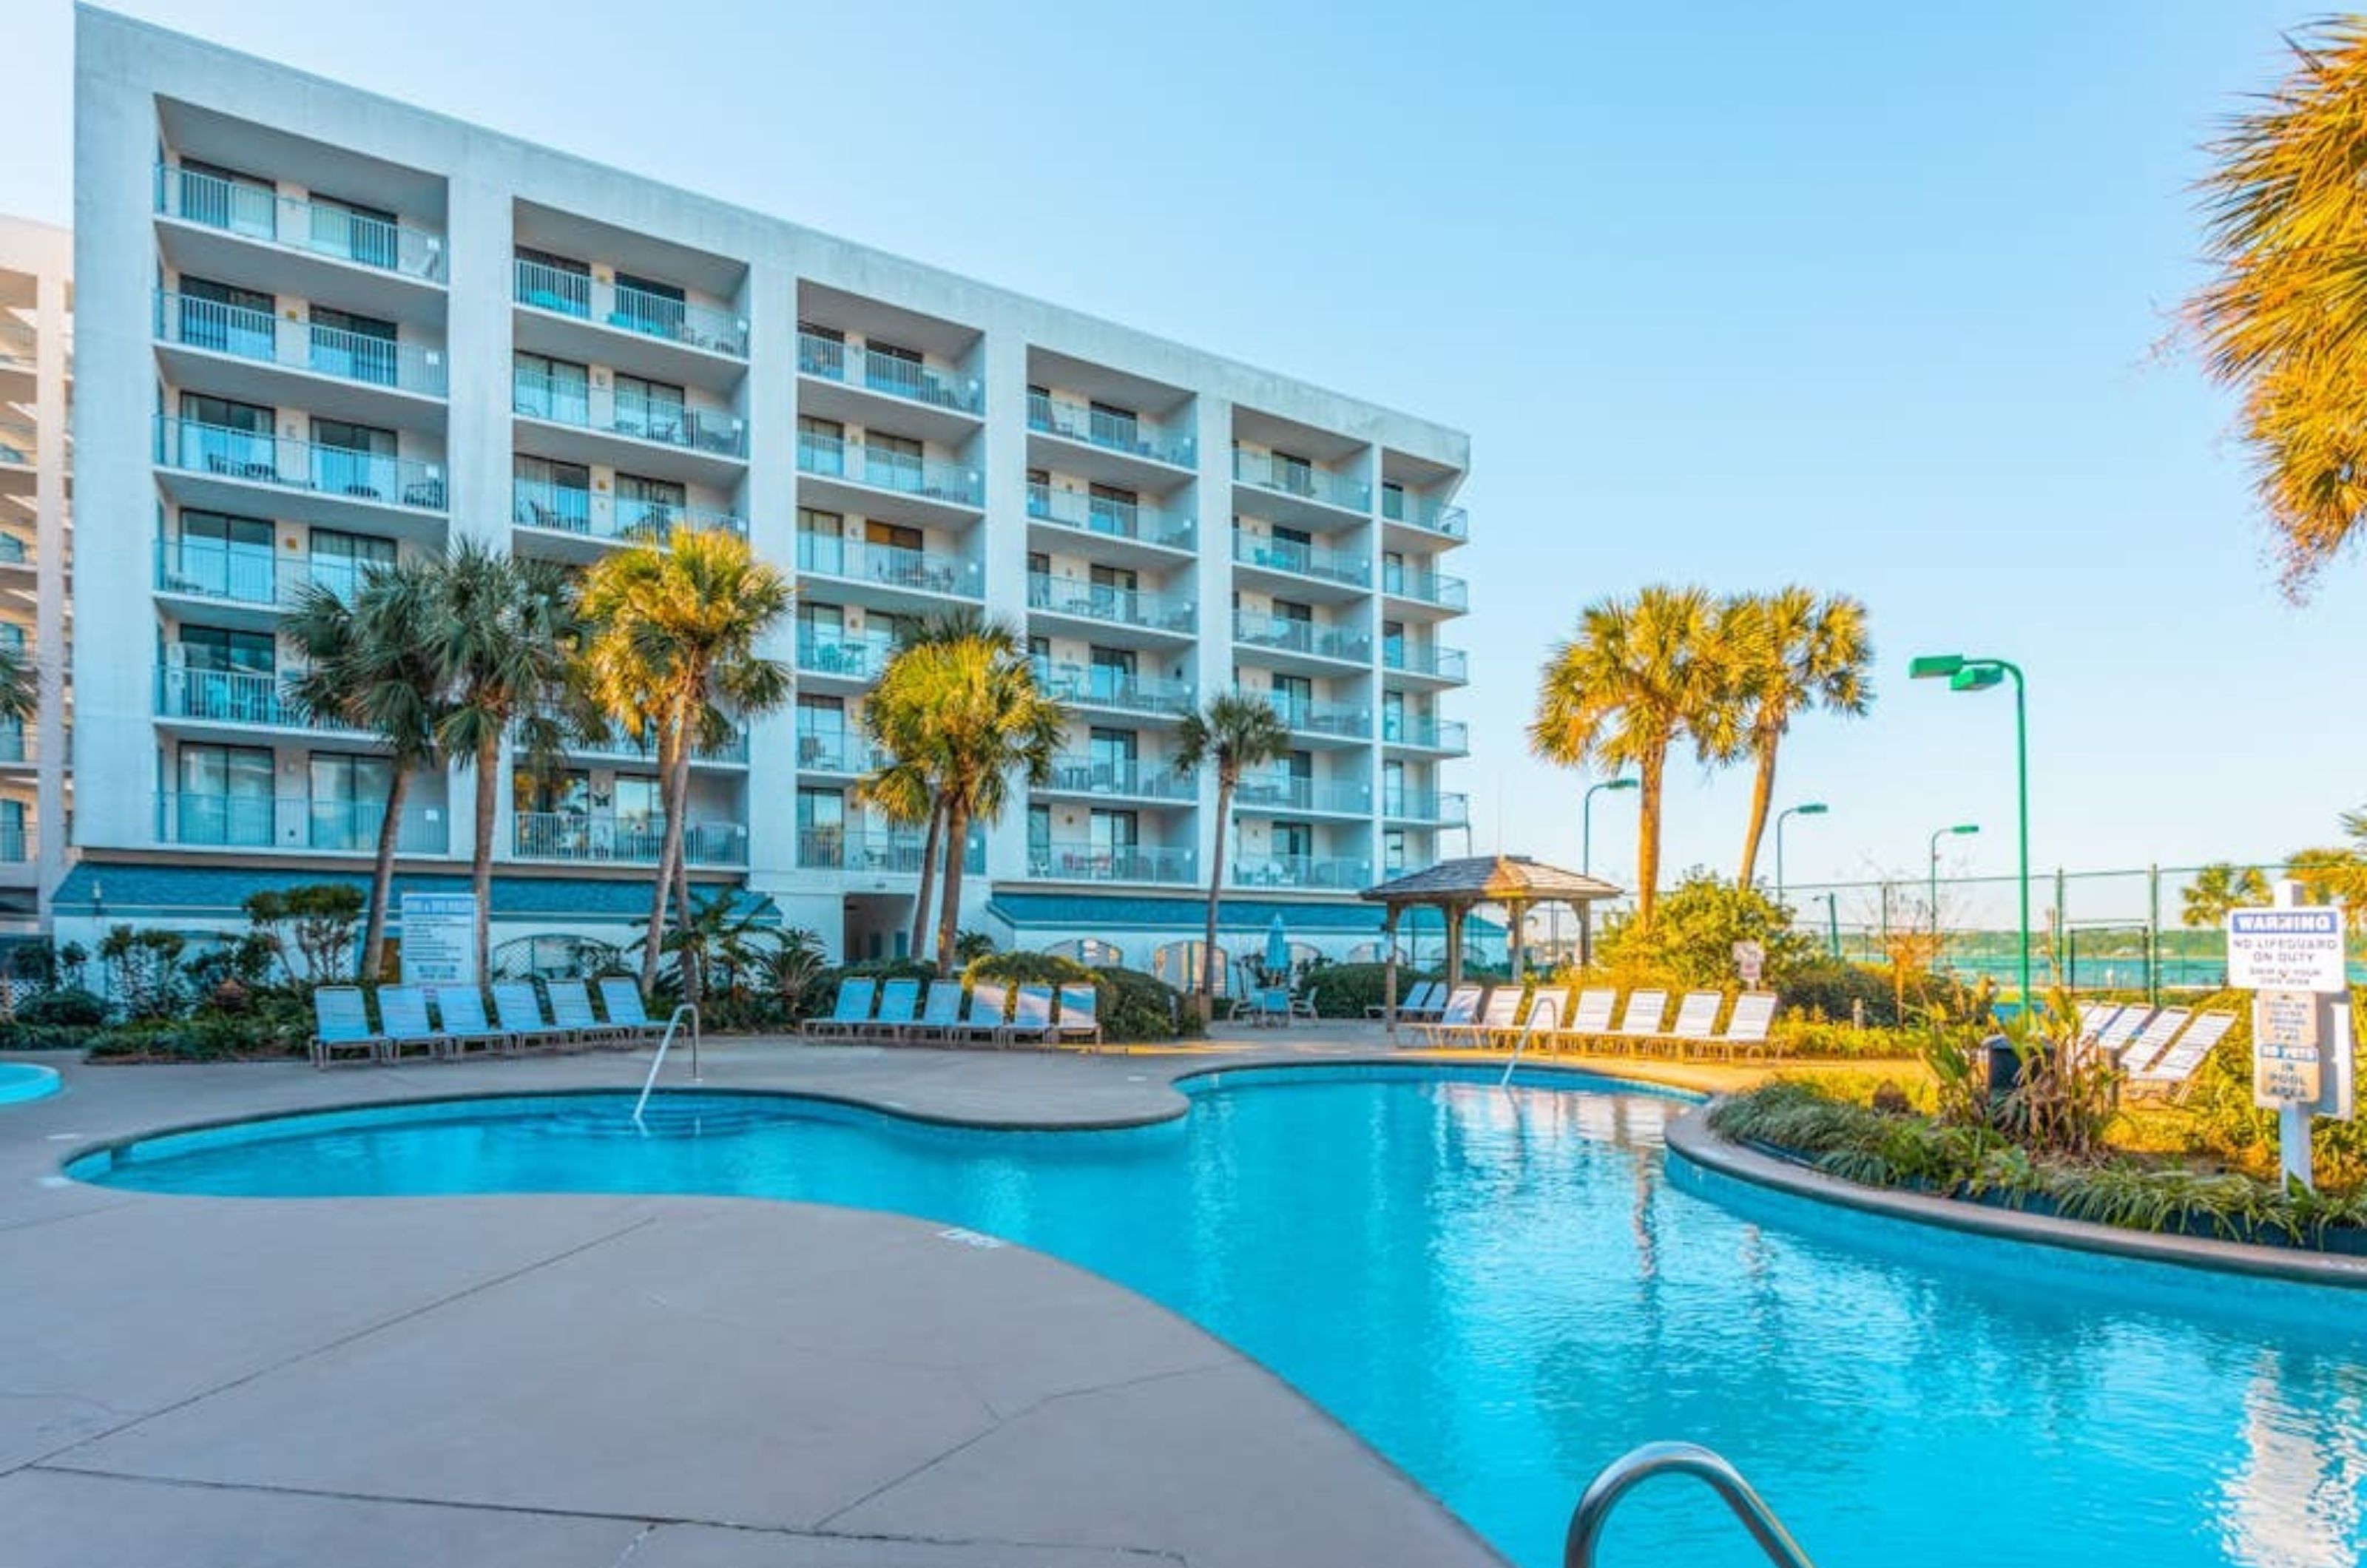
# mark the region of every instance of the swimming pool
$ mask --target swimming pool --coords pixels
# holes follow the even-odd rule
[[[60,1086],[60,1076],[54,1069],[39,1064],[0,1062],[0,1105],[39,1099],[56,1092]]]
[[[2367,1313],[2355,1296],[2266,1282],[2187,1279],[2159,1268],[1933,1233],[1753,1191],[1730,1206],[1687,1189],[1724,1190],[1664,1160],[1659,1134],[1680,1102],[1596,1080],[1526,1077],[1512,1089],[1453,1072],[1296,1068],[1203,1077],[1184,1121],[1119,1133],[1008,1133],[934,1127],[810,1100],[709,1094],[663,1097],[639,1137],[624,1096],[512,1098],[301,1117],[158,1140],[74,1167],[82,1178],[151,1190],[278,1196],[578,1190],[736,1193],[895,1210],[1014,1239],[1093,1269],[1186,1314],[1276,1370],[1431,1488],[1520,1564],[1547,1568],[1578,1490],[1601,1465],[1640,1440],[1676,1436],[1710,1443],[1744,1468],[1825,1568],[1922,1563],[2325,1568],[2357,1563],[2367,1541]],[[1704,1495],[1672,1483],[1624,1508],[1606,1539],[1611,1563],[1756,1564],[1731,1522]]]

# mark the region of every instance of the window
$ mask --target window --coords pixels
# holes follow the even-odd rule
[[[800,570],[835,576],[846,575],[845,549],[844,540],[844,520],[842,514],[803,507],[798,510],[798,563]]]
[[[619,535],[628,536],[640,532],[663,536],[687,508],[687,488],[678,482],[618,472],[615,477],[615,493]]]
[[[226,629],[198,626],[183,626],[178,634],[181,664],[187,670],[269,674],[276,670],[276,642],[270,633]]]
[[[1089,650],[1091,675],[1090,697],[1103,701],[1131,699],[1138,670],[1135,650],[1093,647]]]
[[[178,750],[178,795],[171,804],[172,818],[166,825],[171,841],[187,844],[263,846],[275,842],[274,757],[269,749],[192,744],[183,744]]]
[[[1092,605],[1095,613],[1104,615],[1117,615],[1132,618],[1136,612],[1136,596],[1138,590],[1138,576],[1132,569],[1093,564],[1089,569]]]
[[[827,477],[844,477],[844,426],[838,422],[809,416],[800,415],[798,421],[798,465],[809,472]]]
[[[801,373],[815,375],[836,380],[844,379],[844,334],[842,330],[800,320],[798,323],[799,340],[799,369]]]
[[[1090,403],[1089,413],[1091,438],[1094,443],[1131,451],[1141,449],[1138,412],[1132,409],[1096,400]]]
[[[514,518],[518,525],[579,534],[588,531],[591,499],[589,468],[580,465],[559,462],[517,453],[514,457]]]
[[[1136,769],[1138,754],[1138,736],[1132,730],[1094,728],[1089,731],[1087,786],[1094,789],[1130,790],[1136,785]]]
[[[1407,869],[1407,836],[1403,830],[1390,829],[1383,833],[1383,860],[1385,871],[1391,874],[1401,873]]]
[[[1312,466],[1308,458],[1275,449],[1271,455],[1274,481],[1276,487],[1295,494],[1308,495],[1313,494]]]
[[[398,548],[392,540],[315,527],[310,536],[311,580],[349,602],[368,570],[391,568],[395,562]]]
[[[616,307],[610,323],[639,332],[669,338],[682,338],[686,316],[686,293],[678,286],[620,272],[616,273]]]
[[[180,419],[191,423],[268,438],[274,434],[276,411],[267,406],[250,404],[193,392],[182,392],[179,399]]]
[[[1304,625],[1311,625],[1314,619],[1313,608],[1310,604],[1276,599],[1272,602],[1272,614],[1278,620]]]
[[[1274,856],[1278,859],[1301,862],[1310,859],[1314,851],[1313,829],[1310,824],[1294,822],[1276,822],[1272,825],[1270,840]]]
[[[844,797],[842,790],[801,788],[797,793],[796,814],[798,845],[798,864],[812,867],[840,867],[846,863]]]
[[[315,191],[310,197],[309,238],[311,247],[366,265],[389,269],[396,268],[399,259],[399,226],[395,212],[336,198]]]
[[[391,778],[391,762],[385,757],[315,752],[307,759],[310,792],[310,844],[314,849],[345,851],[374,849],[381,827]]]
[[[513,807],[516,814],[579,818],[588,816],[591,805],[590,776],[584,770],[566,770],[553,773],[540,773],[521,768],[513,773]]]
[[[1383,692],[1381,713],[1382,739],[1388,741],[1403,739],[1405,731],[1405,703],[1403,694],[1392,691]]]
[[[620,773],[613,777],[611,798],[618,844],[631,846],[634,853],[654,849],[664,832],[663,799],[659,779],[653,775]]]
[[[1046,553],[1030,551],[1027,557],[1026,569],[1029,577],[1049,578],[1050,573],[1050,556]]]
[[[1026,818],[1026,838],[1030,875],[1042,876],[1051,874],[1051,813],[1048,806],[1029,805]]]
[[[1110,811],[1096,809],[1089,814],[1087,841],[1094,869],[1104,875],[1128,877],[1139,874],[1136,852],[1139,840],[1138,814],[1132,811]]]
[[[1383,807],[1385,815],[1397,816],[1404,815],[1405,802],[1405,766],[1400,761],[1387,761],[1383,763],[1382,781]]]
[[[274,182],[198,160],[183,158],[178,175],[179,216],[189,221],[267,239],[276,237],[277,197]]]
[[[580,260],[527,247],[518,247],[515,252],[518,296],[522,303],[575,317],[589,317],[591,281],[588,265]]]
[[[882,488],[902,491],[915,491],[921,487],[924,447],[921,441],[868,430],[864,446],[864,482]]]
[[[313,488],[325,492],[375,500],[393,498],[397,491],[396,475],[397,434],[391,430],[315,417],[310,423],[313,447]]]
[[[1304,726],[1311,716],[1312,682],[1309,677],[1275,673],[1271,678],[1272,701],[1276,710],[1290,726]]]
[[[909,398],[922,394],[923,356],[918,352],[874,338],[867,340],[865,370],[866,386]]]
[[[614,379],[614,428],[621,434],[673,444],[686,440],[685,390],[679,386],[649,380],[618,373]]]
[[[180,538],[170,560],[168,586],[176,591],[254,603],[268,603],[276,598],[272,525],[267,520],[184,509],[180,518]]]
[[[395,322],[315,305],[310,308],[310,367],[323,373],[387,386],[397,384],[397,328]]]
[[[177,311],[180,341],[190,345],[267,361],[276,357],[277,298],[270,294],[231,286],[185,275],[181,281]]]
[[[1401,551],[1385,551],[1382,558],[1384,591],[1392,593],[1403,593],[1406,579],[1406,558]]]
[[[1387,620],[1383,626],[1383,651],[1385,663],[1391,667],[1403,667],[1406,643],[1404,623]]]
[[[1382,512],[1385,518],[1402,521],[1406,518],[1405,491],[1401,483],[1385,480],[1382,485]]]
[[[852,761],[847,742],[847,719],[844,700],[836,697],[800,695],[797,701],[797,724],[799,766],[836,772],[847,771]]]
[[[1093,531],[1107,534],[1129,536],[1135,534],[1138,507],[1138,491],[1093,482],[1090,487],[1088,523]]]
[[[921,529],[866,519],[864,533],[865,542],[873,547],[919,553],[924,548],[925,538]]]

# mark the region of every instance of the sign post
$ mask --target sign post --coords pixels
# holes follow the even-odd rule
[[[2279,1111],[2281,1164],[2286,1179],[2313,1187],[2310,1132],[2314,1115],[2348,1119],[2354,1114],[2351,1033],[2344,912],[2339,907],[2303,906],[2299,883],[2280,881],[2274,908],[2234,909],[2226,917],[2229,987],[2253,990],[2254,1104]]]
[[[476,962],[475,931],[476,900],[473,894],[404,892],[401,899],[401,966],[406,982],[432,986],[471,987],[480,983]]]

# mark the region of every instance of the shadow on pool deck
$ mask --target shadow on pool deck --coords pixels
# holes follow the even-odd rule
[[[813,1565],[1408,1564],[1494,1563],[1486,1546],[1362,1443],[1257,1366],[1162,1308],[1057,1260],[1019,1247],[971,1246],[912,1218],[777,1201],[591,1195],[283,1201],[161,1196],[58,1182],[63,1154],[164,1125],[414,1096],[638,1085],[647,1054],[315,1072],[297,1065],[65,1068],[65,1093],[0,1111],[0,1264],[9,1329],[0,1347],[0,1519],[10,1564],[486,1563],[702,1568],[764,1562]],[[708,1086],[810,1089],[928,1114],[994,1122],[1109,1122],[1170,1114],[1182,1104],[1167,1079],[1217,1057],[840,1049],[738,1042],[706,1052]],[[1372,1051],[1370,1032],[1301,1030],[1240,1043],[1283,1058]]]

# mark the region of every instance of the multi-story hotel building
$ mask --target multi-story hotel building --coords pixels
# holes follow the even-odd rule
[[[79,584],[103,619],[76,649],[77,732],[79,863],[57,903],[61,919],[225,919],[258,880],[365,868],[388,766],[368,736],[310,726],[278,696],[292,654],[277,627],[298,591],[470,536],[578,564],[685,522],[732,527],[796,579],[798,608],[776,651],[797,671],[795,704],[697,764],[685,830],[697,876],[757,891],[848,957],[900,953],[918,886],[919,840],[866,812],[859,707],[903,625],[967,606],[1024,627],[1042,679],[1075,713],[1057,773],[974,840],[967,926],[1030,948],[1098,939],[1140,967],[1195,931],[1214,842],[1213,782],[1172,766],[1177,718],[1232,687],[1270,700],[1293,732],[1289,758],[1243,786],[1229,863],[1229,929],[1260,933],[1278,909],[1295,935],[1341,953],[1375,940],[1378,916],[1352,895],[1379,875],[1428,863],[1466,810],[1440,776],[1466,742],[1440,699],[1465,681],[1464,657],[1441,636],[1467,605],[1447,560],[1463,539],[1467,437],[1453,430],[107,13],[84,9],[77,24],[76,255],[83,321],[77,439],[84,515],[98,519]],[[562,778],[504,782],[498,829],[497,934],[630,938],[658,842],[658,786],[646,756],[617,749],[573,756]],[[401,832],[407,883],[453,877],[471,852],[467,773],[419,778]]]
[[[39,929],[47,897],[63,874],[71,784],[67,765],[71,712],[70,634],[71,506],[69,420],[74,358],[71,235],[65,229],[0,217],[0,639],[31,667],[40,696],[34,723],[0,719],[0,935],[29,934]]]

